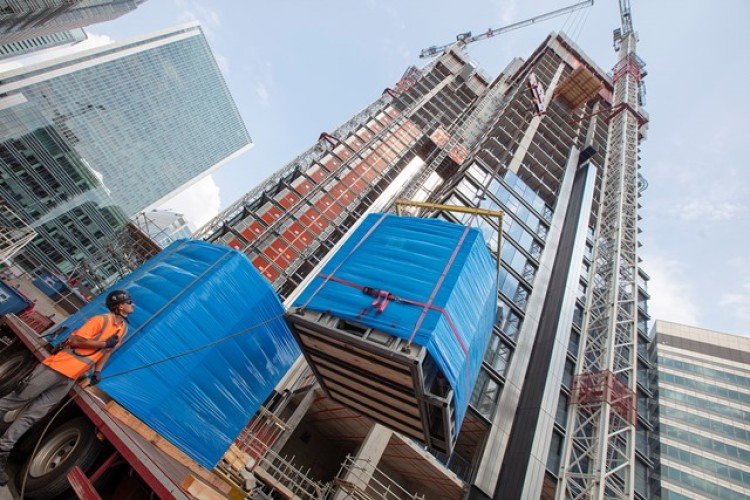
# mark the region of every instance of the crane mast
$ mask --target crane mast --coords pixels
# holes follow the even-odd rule
[[[638,196],[639,192],[638,153],[641,128],[647,121],[640,108],[641,79],[645,74],[642,62],[636,53],[636,36],[633,30],[629,0],[619,0],[622,27],[615,31],[615,46],[620,53],[612,77],[614,91],[608,130],[608,141],[602,177],[603,186],[595,234],[592,271],[587,298],[587,308],[568,418],[561,483],[557,492],[557,499],[625,499],[634,497],[637,351],[638,333]]]

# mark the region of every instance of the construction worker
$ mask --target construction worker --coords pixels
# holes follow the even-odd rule
[[[129,293],[122,290],[115,290],[108,294],[105,303],[110,313],[92,317],[79,329],[72,333],[61,349],[43,360],[14,391],[0,399],[0,415],[28,404],[0,438],[0,486],[5,485],[9,479],[6,470],[7,461],[10,453],[16,443],[31,426],[42,418],[67,395],[72,386],[78,381],[89,380],[93,386],[101,380],[101,371],[114,350],[127,333],[127,318],[134,310],[134,303]]]

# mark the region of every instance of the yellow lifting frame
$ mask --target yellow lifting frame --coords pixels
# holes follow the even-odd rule
[[[499,297],[500,282],[501,264],[502,237],[504,212],[485,209],[451,205],[446,205],[440,204],[399,199],[395,201],[396,211],[397,215],[402,216],[401,207],[413,207],[452,212],[465,213],[482,216],[498,217],[498,233],[496,253],[497,267],[497,297]]]

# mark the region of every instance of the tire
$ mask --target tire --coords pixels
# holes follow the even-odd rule
[[[33,499],[50,499],[62,494],[69,489],[67,475],[74,466],[80,467],[85,473],[89,473],[104,445],[97,439],[95,427],[84,417],[79,417],[69,421],[54,429],[44,436],[34,456],[29,457],[21,470],[27,474],[25,489],[25,497]],[[20,474],[17,480],[18,488],[23,484],[23,475]]]
[[[0,359],[0,389],[0,397],[12,392],[18,384],[30,371],[33,367],[31,353],[25,349],[13,351],[4,355]]]

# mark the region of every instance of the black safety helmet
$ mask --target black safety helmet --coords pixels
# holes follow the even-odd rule
[[[132,297],[127,291],[121,290],[114,290],[107,295],[105,303],[107,308],[111,311],[115,311],[117,305],[128,302],[128,301],[132,301]]]

